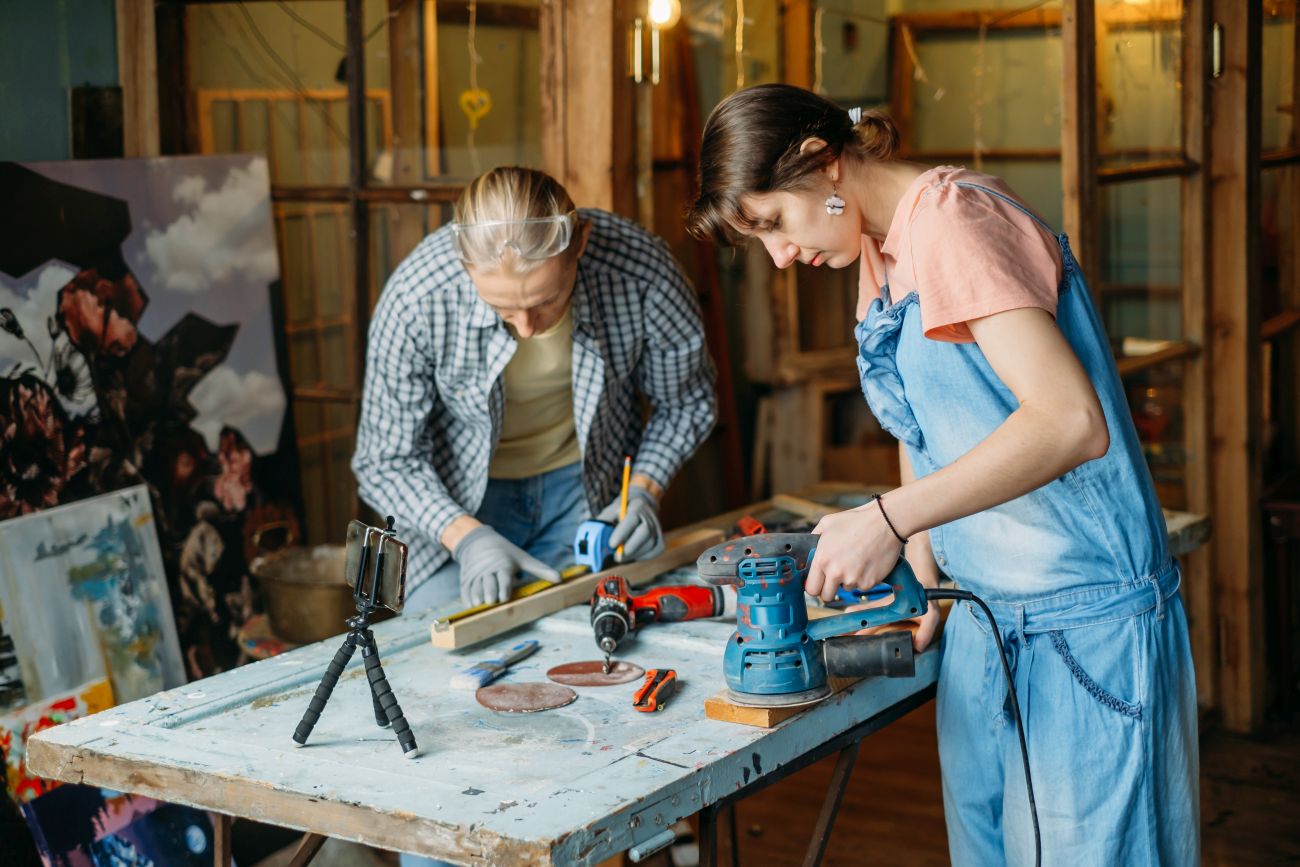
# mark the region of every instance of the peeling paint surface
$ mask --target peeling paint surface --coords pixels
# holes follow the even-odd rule
[[[51,729],[34,738],[33,765],[42,775],[156,795],[216,811],[465,863],[482,864],[594,864],[654,835],[659,829],[799,757],[828,739],[934,683],[938,653],[920,654],[916,678],[864,681],[770,730],[707,720],[702,701],[722,687],[722,653],[735,621],[691,621],[643,629],[620,649],[620,657],[647,668],[672,666],[681,682],[679,695],[665,714],[637,714],[630,705],[637,684],[576,689],[579,699],[562,709],[527,715],[497,714],[477,704],[473,692],[449,689],[448,679],[467,664],[534,637],[540,651],[511,669],[501,682],[544,680],[548,668],[592,653],[587,607],[576,606],[464,651],[443,651],[430,645],[426,618],[392,619],[374,627],[387,677],[422,750],[418,759],[405,760],[390,730],[377,728],[359,655],[341,678],[305,748],[296,748],[290,737],[341,639],[315,644]],[[683,580],[681,573],[668,573],[663,581]],[[869,766],[870,740],[861,760]]]

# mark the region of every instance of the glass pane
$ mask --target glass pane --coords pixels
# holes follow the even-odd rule
[[[355,404],[348,402],[294,400],[294,412],[303,487],[307,541],[313,544],[343,541],[348,521],[354,516],[356,487],[349,465],[354,444]]]
[[[1300,276],[1297,271],[1296,239],[1300,231],[1300,166],[1292,164],[1265,169],[1261,173],[1260,259],[1261,263],[1261,316],[1264,321],[1287,310],[1300,308]]]
[[[275,212],[283,269],[285,333],[288,343],[291,380],[295,386],[348,390],[359,386],[360,378],[355,370],[355,340],[353,292],[353,262],[348,205],[332,203],[276,203]]]
[[[1183,413],[1183,365],[1168,364],[1152,368],[1125,379],[1124,383],[1138,436],[1155,484],[1159,501],[1168,509],[1186,509],[1185,475],[1187,462]]]
[[[370,209],[371,267],[372,278],[371,293],[371,308],[375,304],[387,281],[397,267],[425,237],[452,219],[451,205],[447,204],[400,203],[373,204]]]
[[[1295,55],[1296,51],[1296,6],[1294,2],[1287,3],[1265,0],[1262,31],[1262,129],[1261,142],[1264,153],[1300,146],[1296,133],[1297,126],[1295,89],[1296,83]]]
[[[366,31],[367,88],[376,88],[383,101],[369,116],[372,180],[376,184],[412,185],[443,176],[467,179],[498,165],[541,166],[541,122],[539,0],[481,3],[392,3],[387,0],[366,0],[366,19],[377,23]],[[471,4],[474,8],[473,29],[470,16]]]
[[[1059,160],[1060,141],[1061,51],[1060,31],[1056,28],[1035,28],[1022,30],[950,31],[916,34],[913,38],[917,63],[913,74],[912,137],[909,149],[921,155],[928,151],[1041,151],[1043,157]]]
[[[1184,12],[1182,0],[1152,0],[1140,4],[1121,0],[1096,0],[1097,63],[1097,143],[1101,165],[1108,166],[1175,159],[1182,155],[1181,91],[1183,71],[1182,46],[1182,21]]]
[[[187,74],[195,109],[200,153],[259,151],[268,154],[273,186],[340,186],[348,184],[348,121],[344,70],[344,4],[339,0],[301,0],[297,2],[188,4],[185,9]],[[388,112],[387,67],[378,59],[366,58],[369,111],[380,118]],[[367,5],[367,33],[385,19],[382,6]],[[368,141],[371,153],[378,152],[377,140]],[[370,138],[380,135],[383,126],[377,125]]]
[[[1144,342],[1182,339],[1181,236],[1181,178],[1162,178],[1102,187],[1101,272],[1094,288],[1100,300],[1102,317],[1118,356],[1143,354]]]

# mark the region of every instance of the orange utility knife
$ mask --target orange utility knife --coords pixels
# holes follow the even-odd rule
[[[634,695],[633,706],[636,710],[643,712],[653,712],[663,710],[666,706],[669,699],[676,690],[677,682],[675,670],[671,669],[651,669],[646,672],[645,680]]]

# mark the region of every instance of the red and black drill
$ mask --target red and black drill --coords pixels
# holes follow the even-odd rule
[[[596,643],[605,655],[604,670],[608,674],[612,655],[625,637],[642,625],[654,622],[672,622],[720,616],[724,611],[724,595],[721,587],[701,585],[676,585],[656,587],[636,596],[632,595],[627,581],[622,576],[609,576],[598,583],[590,601],[590,618]]]

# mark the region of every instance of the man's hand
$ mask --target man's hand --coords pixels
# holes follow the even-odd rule
[[[462,600],[469,606],[508,601],[516,573],[522,571],[555,584],[561,581],[560,573],[516,546],[487,525],[481,525],[464,536],[451,553],[460,566],[460,588]]]
[[[616,499],[598,514],[597,520],[616,525],[610,539],[610,545],[616,548],[621,544],[624,548],[621,562],[647,559],[656,556],[664,550],[663,532],[657,515],[657,501],[651,493],[641,486],[631,485],[629,491],[626,516],[620,521],[621,497]]]

